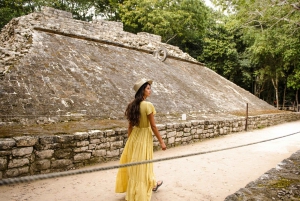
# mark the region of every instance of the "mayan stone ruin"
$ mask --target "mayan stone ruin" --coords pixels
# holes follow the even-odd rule
[[[123,23],[98,20],[87,22],[72,19],[71,13],[44,7],[41,12],[37,12],[14,19],[3,28],[0,37],[0,102],[1,124],[20,123],[50,123],[57,122],[76,116],[90,116],[102,119],[124,119],[124,111],[127,104],[134,97],[133,85],[136,80],[142,77],[153,79],[153,94],[150,100],[155,106],[158,112],[158,116],[179,116],[183,113],[190,114],[226,114],[236,111],[244,111],[248,102],[250,111],[275,110],[275,108],[252,94],[220,76],[182,51],[177,47],[161,42],[161,36],[144,33],[133,34],[123,31]],[[154,53],[161,50],[163,55]]]

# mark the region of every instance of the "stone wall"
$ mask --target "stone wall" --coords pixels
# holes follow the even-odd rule
[[[7,178],[61,171],[77,168],[91,164],[99,163],[111,160],[115,160],[119,159],[127,139],[127,131],[124,127],[112,130],[93,130],[86,132],[77,132],[72,135],[32,136],[24,136],[0,139],[0,178]],[[157,125],[168,148],[197,142],[205,139],[212,138],[231,133],[244,131],[246,122],[244,117],[217,121],[205,121],[195,120],[187,122],[173,123]],[[300,113],[285,113],[280,114],[253,116],[248,118],[248,130],[261,128],[286,122],[300,120]],[[154,150],[159,149],[159,144],[156,138],[154,138]]]

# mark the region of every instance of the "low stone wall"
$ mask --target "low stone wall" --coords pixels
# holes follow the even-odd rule
[[[97,163],[113,160],[117,160],[121,154],[127,139],[127,131],[124,127],[119,129],[99,131],[101,130],[93,130],[86,132],[78,132],[71,135],[33,136],[22,136],[11,138],[6,138],[0,139],[0,178],[7,178],[45,173],[63,171]],[[225,135],[230,133],[244,131],[246,122],[244,117],[239,118],[214,121],[199,121],[195,120],[188,122],[172,123],[157,125],[165,142],[168,147],[173,147],[196,142],[204,139],[217,137],[221,135]],[[281,114],[264,115],[248,117],[248,130],[261,128],[286,122],[300,120],[300,113],[285,113]],[[154,138],[154,150],[159,149],[159,144],[156,138]]]

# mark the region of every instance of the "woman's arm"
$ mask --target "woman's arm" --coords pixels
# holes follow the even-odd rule
[[[154,117],[153,113],[152,113],[148,115],[148,118],[150,122],[151,128],[153,132],[158,140],[162,149],[162,150],[166,150],[166,146],[156,126]]]
[[[133,127],[131,124],[132,123],[129,123],[128,128],[128,139],[132,131]]]

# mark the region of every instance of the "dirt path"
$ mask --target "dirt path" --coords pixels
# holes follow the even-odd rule
[[[264,173],[275,166],[293,153],[300,149],[300,134],[263,143],[240,148],[190,157],[154,163],[155,172],[158,179],[162,179],[164,183],[157,193],[153,193],[152,201],[221,201],[227,196],[235,192],[248,183],[256,179]],[[119,201],[124,200],[125,194],[114,194],[115,177],[118,170],[111,170],[66,177],[0,187],[0,201],[55,201],[80,201],[84,200],[89,201]],[[164,152],[160,151],[154,153],[155,158],[161,158],[217,149],[245,144],[272,138],[300,131],[300,121],[283,124],[259,130],[232,134],[181,147],[171,148]],[[117,165],[118,161],[98,165],[92,167],[97,167]]]

